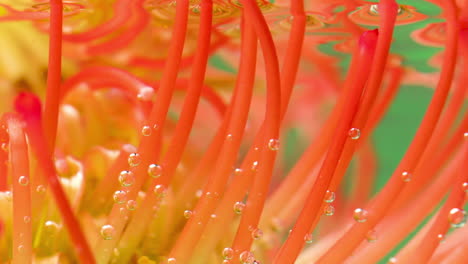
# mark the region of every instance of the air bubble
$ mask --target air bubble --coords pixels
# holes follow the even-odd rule
[[[38,185],[36,188],[36,192],[40,194],[42,194],[46,192],[46,187],[43,185]]]
[[[117,190],[119,191],[115,191],[113,195],[113,199],[115,203],[120,204],[124,203],[126,200],[126,192],[121,190]]]
[[[327,204],[324,209],[324,213],[326,216],[330,216],[334,215],[335,211],[335,210],[334,206],[333,206],[329,204]]]
[[[407,182],[411,181],[412,177],[412,174],[410,172],[404,171],[403,173],[402,171],[401,178],[403,182]]]
[[[18,252],[21,254],[25,252],[25,248],[24,245],[19,245],[17,248]]]
[[[136,209],[137,205],[137,202],[134,200],[130,200],[128,201],[126,206],[128,210],[132,211]]]
[[[161,176],[162,174],[162,166],[161,166],[157,164],[150,164],[148,167],[148,172],[149,176],[154,177],[152,178],[157,178]]]
[[[206,197],[210,199],[214,199],[219,198],[219,193],[215,192],[206,192]]]
[[[463,182],[462,185],[462,189],[464,192],[468,192],[468,182]]]
[[[310,233],[309,233],[304,236],[304,240],[306,244],[311,244],[313,241],[313,235]]]
[[[100,233],[103,239],[106,240],[112,240],[115,235],[115,228],[111,225],[103,225],[101,228]]]
[[[242,169],[240,168],[236,168],[234,171],[234,175],[236,175],[236,176],[241,174],[242,173]]]
[[[280,143],[278,139],[270,139],[268,143],[268,146],[270,150],[274,151],[278,151],[279,149]]]
[[[9,146],[8,148],[9,144],[7,143],[2,143],[1,145],[1,149],[6,152],[10,151],[9,150]]]
[[[254,240],[256,240],[260,239],[263,235],[263,231],[261,229],[257,228],[256,228],[252,230],[251,235]]]
[[[438,234],[437,237],[437,241],[438,239],[440,243],[444,242],[445,236],[442,234]]]
[[[351,139],[356,140],[360,138],[361,133],[360,129],[356,128],[352,128],[348,131],[348,135]]]
[[[251,170],[255,172],[258,170],[258,166],[259,162],[258,161],[255,161],[252,163]]]
[[[232,134],[228,134],[227,136],[226,134],[226,140],[228,141],[232,141],[233,137],[233,135]]]
[[[335,193],[329,190],[327,190],[324,197],[324,202],[328,203],[332,203],[335,199],[336,198]]]
[[[129,166],[134,167],[138,166],[141,162],[141,158],[139,154],[137,153],[131,153],[128,158],[128,162]]]
[[[166,188],[162,185],[156,185],[154,188],[154,192],[157,196],[164,197],[166,193]]]
[[[366,237],[367,241],[371,243],[376,241],[377,239],[377,235],[376,231],[372,229],[373,230],[369,230],[366,235]]]
[[[18,183],[23,186],[27,186],[29,183],[29,178],[26,176],[20,176],[18,179]]]
[[[153,88],[149,87],[141,87],[137,96],[138,99],[144,101],[151,101],[154,95],[154,91]]]
[[[193,212],[190,210],[185,210],[183,214],[184,216],[184,218],[189,219],[191,216],[192,218]]]
[[[448,219],[452,227],[456,228],[463,227],[466,222],[466,213],[465,211],[458,208],[452,208],[449,212]]]
[[[53,221],[46,221],[44,224],[44,232],[45,232],[49,234],[54,234],[60,229],[60,225]]]
[[[236,202],[233,207],[234,212],[239,215],[242,214],[243,209],[244,211],[245,205],[243,202]]]
[[[222,252],[222,255],[224,259],[229,260],[233,258],[234,256],[234,250],[232,248],[228,247],[226,248],[224,248]]]
[[[24,223],[30,223],[31,219],[31,217],[29,216],[24,216],[23,219]]]
[[[143,136],[150,136],[152,133],[152,128],[149,126],[143,126],[141,132]]]
[[[167,263],[168,264],[176,264],[177,263],[176,258],[168,258]]]
[[[254,257],[253,253],[249,251],[243,251],[239,256],[239,260],[240,260],[242,264],[253,264],[254,260],[255,260]]]
[[[135,181],[135,178],[133,172],[129,171],[121,171],[121,172],[119,176],[119,181],[121,185],[122,186],[127,187],[133,185]]]
[[[354,211],[353,216],[354,220],[359,223],[362,223],[367,221],[368,213],[365,209],[360,208],[356,208]]]

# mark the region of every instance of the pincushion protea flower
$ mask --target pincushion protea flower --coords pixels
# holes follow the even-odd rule
[[[465,108],[468,48],[468,1],[433,1],[413,6],[388,0],[373,3],[361,1],[249,1],[202,0],[198,1],[106,0],[4,1],[1,5],[1,51],[2,113],[0,135],[0,262],[5,263],[374,263],[463,263],[468,259],[464,208],[468,186],[468,118]],[[378,175],[379,157],[371,136],[394,102],[400,86],[409,82],[436,88],[408,148],[388,180],[376,194],[371,191]],[[414,63],[404,45],[415,44],[395,37],[399,25],[418,25],[411,36],[422,45],[444,45],[443,53],[430,61],[441,72],[421,74],[421,62]],[[426,6],[439,7],[444,22],[436,24],[419,22],[433,15]],[[299,141],[310,145],[302,149],[289,138],[298,131],[306,131]],[[49,36],[48,60],[44,58],[44,34]],[[341,62],[352,54],[343,79]],[[388,137],[386,141],[399,142],[399,137]]]

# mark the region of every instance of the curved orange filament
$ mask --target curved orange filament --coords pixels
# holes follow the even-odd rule
[[[9,116],[6,121],[9,132],[10,144],[10,160],[12,176],[13,200],[13,243],[12,264],[32,263],[32,240],[31,207],[31,193],[29,181],[29,165],[28,148],[25,137],[21,120],[14,116]]]
[[[447,47],[440,79],[437,89],[416,135],[404,157],[388,183],[375,199],[371,200],[368,210],[369,216],[366,222],[362,223],[355,223],[329,251],[325,255],[321,257],[318,263],[339,263],[349,256],[367,234],[385,215],[394,200],[402,190],[405,182],[401,178],[401,174],[405,172],[413,173],[415,168],[420,160],[421,155],[430,139],[441,113],[446,100],[452,79],[455,65],[458,40],[459,25],[457,18],[454,2],[446,3],[447,20],[449,25],[448,30]]]
[[[449,217],[450,211],[455,208],[461,210],[465,202],[466,193],[462,188],[463,183],[468,181],[468,176],[465,171],[468,171],[468,142],[464,142],[462,149],[462,158],[460,162],[458,171],[456,173],[457,175],[450,194],[444,205],[440,210],[434,222],[419,244],[418,253],[414,252],[409,261],[413,261],[416,263],[427,263],[431,258],[440,241],[439,235],[445,236],[450,226]],[[463,133],[458,136],[463,136]]]
[[[42,128],[41,105],[39,100],[34,94],[22,93],[17,96],[15,103],[15,110],[20,113],[23,119],[26,123],[26,129],[30,145],[35,153],[39,165],[46,178],[67,229],[71,239],[75,247],[77,256],[82,263],[95,263],[94,257],[87,242],[78,220],[74,214],[62,187],[55,170],[55,166],[52,160],[52,154],[43,132]]]
[[[242,163],[240,173],[236,173],[230,183],[230,187],[227,190],[215,213],[216,217],[216,221],[211,221],[210,228],[206,230],[201,242],[197,248],[198,260],[204,258],[209,250],[213,248],[215,243],[223,236],[223,224],[231,220],[234,216],[234,211],[231,209],[234,203],[243,199],[253,179],[255,172],[251,170],[252,163],[258,160],[259,152],[257,149],[260,145],[262,132],[265,128],[263,125],[247,155]],[[303,43],[306,19],[302,4],[298,1],[291,5],[291,14],[293,14],[293,23],[288,42],[285,59],[281,71],[281,119],[283,118],[289,103],[290,95],[294,85],[294,80],[296,75]],[[253,34],[252,29],[247,26],[243,32],[244,35]]]
[[[426,217],[443,198],[453,183],[457,163],[452,161],[448,168],[439,175],[426,189],[411,200],[407,201],[404,205],[383,220],[376,228],[379,232],[379,239],[374,243],[368,244],[355,252],[353,260],[357,261],[374,262],[380,259],[393,247],[394,247]],[[439,171],[449,158],[454,158],[450,155],[461,146],[463,138],[458,135],[463,134],[468,128],[468,115],[466,115],[447,144],[440,150],[438,150],[437,154],[427,161],[427,165],[420,173],[425,176],[431,178]],[[384,228],[397,220],[399,225],[391,229]]]
[[[278,188],[277,188],[268,202],[267,211],[265,214],[265,219],[269,219],[272,214],[280,211],[287,206],[295,207],[298,202],[305,200],[305,196],[295,202],[285,205],[287,202],[291,192],[293,192],[303,186],[303,182],[307,180],[312,180],[313,174],[310,173],[324,155],[326,151],[326,148],[331,140],[332,131],[336,128],[340,112],[350,95],[350,85],[345,84],[344,88],[333,111],[325,124],[319,132],[317,137],[310,145],[301,158]],[[351,23],[349,26],[356,35],[362,34],[360,28]],[[352,61],[349,72],[353,72],[356,66]],[[346,82],[351,83],[355,81],[350,79]],[[351,75],[350,74],[351,78],[356,78]],[[348,22],[345,18],[345,22]]]
[[[236,256],[240,255],[243,251],[249,250],[253,239],[251,233],[257,227],[264,205],[267,195],[276,156],[276,150],[269,149],[269,141],[279,139],[279,128],[281,120],[281,86],[278,60],[274,43],[267,24],[258,6],[252,1],[242,1],[247,23],[252,25],[259,39],[264,57],[267,85],[266,112],[264,122],[260,131],[261,135],[259,147],[260,157],[258,161],[258,169],[249,192],[246,205],[232,246]],[[233,263],[239,263],[239,258],[235,258]]]
[[[365,140],[363,133],[365,129],[369,114],[376,100],[383,77],[383,74],[385,69],[389,50],[391,43],[398,7],[397,3],[393,0],[388,0],[379,2],[379,8],[381,10],[381,26],[379,30],[379,37],[376,48],[375,58],[372,65],[369,78],[364,95],[357,114],[352,126],[354,128],[360,129],[361,133],[361,141]],[[348,139],[344,148],[343,153],[332,180],[330,184],[329,191],[335,192],[341,180],[345,173],[357,144],[357,140]]]
[[[372,61],[374,55],[378,32],[376,31],[367,31],[361,36],[358,56],[355,58],[357,67],[355,72],[350,72],[350,77],[356,76],[361,77],[349,83],[351,94],[342,110],[339,122],[323,164],[316,180],[308,195],[307,200],[301,213],[288,238],[279,251],[273,263],[293,263],[299,254],[305,242],[304,238],[317,223],[320,217],[323,206],[322,202],[331,180],[345,143],[348,137],[348,133],[351,128],[352,122],[359,108],[359,105],[365,84],[366,78],[365,72],[368,72],[368,66],[367,62]]]
[[[62,25],[63,7],[62,0],[51,0],[50,4],[51,6],[50,15],[49,54],[47,78],[47,86],[44,110],[44,116],[46,116],[43,121],[44,132],[50,149],[53,150],[55,146],[56,135],[57,131],[59,100],[61,81],[61,72],[62,64],[61,66],[62,54]]]
[[[468,80],[468,70],[466,66],[468,63],[467,55],[468,57],[468,30],[462,30],[460,34],[460,47],[461,53],[465,56],[461,56],[463,67],[449,103],[445,110],[441,119],[426,149],[421,158],[421,162],[415,170],[415,175],[419,171],[424,169],[427,162],[430,158],[437,150],[447,137],[453,125],[456,121],[457,115],[462,108],[465,96],[468,94],[468,89],[465,84]],[[432,179],[426,176],[416,178],[408,184],[398,198],[394,203],[393,208],[397,208],[404,204],[404,201],[409,199],[416,194],[415,190],[417,185],[421,190]]]
[[[234,96],[229,111],[211,144],[207,154],[201,162],[197,172],[198,175],[203,172],[209,175],[207,183],[203,190],[205,194],[201,197],[194,210],[194,215],[186,224],[177,242],[192,250],[196,244],[216,205],[217,201],[220,197],[210,197],[216,194],[220,195],[222,192],[230,174],[231,167],[234,163],[239,147],[246,121],[251,99],[254,77],[256,61],[256,39],[252,29],[248,29],[249,35],[245,31],[243,34],[240,68]],[[210,163],[217,159],[216,164],[212,171],[208,170]],[[219,147],[215,147],[217,143]]]
[[[232,100],[232,108],[239,108],[235,111],[240,113],[240,107],[244,108],[242,115],[245,115],[248,110],[248,105],[242,106],[241,101],[250,105],[254,80],[257,50],[257,39],[253,28],[246,26],[245,15],[243,17],[241,59],[239,65],[239,73],[236,86],[235,93]],[[214,235],[205,235],[200,237],[201,233],[197,234],[199,237],[198,247],[195,253],[195,259],[191,259],[196,262],[201,258],[205,258],[207,253],[212,250],[214,245],[217,241],[218,233],[221,229],[220,226],[229,221],[224,213],[219,213],[219,209],[223,208],[223,204],[231,188],[221,188],[222,191],[226,190],[226,193],[221,197],[221,201],[209,208],[216,215],[216,219],[212,220],[208,219],[207,224],[210,228],[205,228],[200,231]],[[226,141],[226,135],[230,134],[226,132],[228,124],[232,127],[235,122],[235,120],[231,110],[228,114],[213,141],[212,145],[217,143],[221,146],[225,146],[221,143]],[[219,174],[210,173],[212,187],[216,181],[220,182]],[[197,203],[194,211],[197,212],[199,208],[208,212],[206,206],[202,207],[201,203]],[[241,168],[236,174],[243,173]],[[213,188],[206,184],[206,189]],[[213,151],[214,155],[214,146],[209,146]],[[223,178],[225,184],[227,184],[227,179]],[[230,203],[227,208],[232,207],[232,203]],[[206,162],[209,162],[207,155]],[[212,230],[217,230],[214,234]],[[232,180],[229,185],[233,184]],[[205,170],[209,170],[207,166]],[[232,213],[232,210],[227,211]],[[220,152],[218,151],[218,157]]]
[[[149,189],[153,190],[156,185],[162,185],[166,189],[172,179],[178,164],[181,158],[191,130],[203,85],[208,57],[208,51],[210,42],[212,18],[212,1],[206,1],[202,3],[202,11],[198,42],[197,44],[198,52],[195,58],[186,99],[172,139],[169,145],[170,152],[166,154],[161,163],[163,170],[161,177],[151,181]],[[128,249],[136,246],[144,231],[143,227],[147,225],[141,223],[141,221],[146,221],[151,218],[145,216],[152,213],[151,208],[158,205],[161,200],[159,196],[155,195],[147,195],[141,206],[136,210],[134,220],[131,221],[123,236],[125,242],[123,246]]]
[[[147,123],[157,127],[149,137],[142,136],[138,150],[138,152],[142,158],[142,163],[131,171],[137,176],[135,183],[130,187],[122,188],[127,194],[128,199],[134,200],[146,179],[147,175],[146,171],[147,167],[158,155],[161,145],[160,139],[173,93],[185,41],[185,36],[187,28],[188,12],[188,0],[182,0],[177,2],[175,23],[171,42],[168,55],[171,60],[167,60],[161,80],[159,92],[152,109]],[[110,259],[113,248],[115,248],[122,234],[126,222],[130,213],[123,204],[115,204],[112,209],[111,213],[109,214],[107,222],[114,227],[116,239],[100,241],[97,246],[97,251],[105,253],[99,255],[99,262],[105,263]]]
[[[8,171],[7,164],[8,156],[8,152],[6,151],[6,147],[8,143],[8,134],[6,131],[6,127],[5,120],[1,118],[0,123],[0,143],[2,147],[0,151],[0,191],[4,191],[8,190]]]
[[[429,264],[443,263],[443,261],[447,261],[447,263],[463,263],[463,261],[467,259],[468,255],[468,245],[464,242],[468,233],[468,227],[465,225],[464,227],[460,228],[449,234],[447,238],[444,239],[444,243],[441,244],[437,249],[430,261]]]

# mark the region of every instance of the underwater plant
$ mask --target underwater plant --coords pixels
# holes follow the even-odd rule
[[[468,191],[468,117],[467,113],[468,51],[468,0],[427,0],[423,1],[299,0],[5,0],[0,1],[0,124],[0,263],[93,263],[186,264],[321,263],[466,263],[468,249],[465,205]]]

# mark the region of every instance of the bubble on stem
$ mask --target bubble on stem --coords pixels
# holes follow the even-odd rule
[[[149,176],[154,177],[152,178],[157,178],[161,176],[162,174],[163,169],[161,165],[155,164],[150,164],[148,167],[148,172]]]
[[[329,204],[327,204],[324,209],[324,213],[326,216],[330,216],[334,215],[335,211],[335,210],[334,206],[333,206]]]
[[[365,209],[360,208],[356,208],[354,211],[353,216],[354,220],[359,223],[362,223],[367,221],[368,213]]]
[[[139,154],[137,153],[131,153],[128,158],[128,162],[129,166],[134,167],[138,166],[141,162],[141,158]]]
[[[245,204],[242,202],[236,202],[233,207],[234,212],[239,215],[241,214],[245,207]]]
[[[115,203],[120,204],[124,203],[126,200],[126,192],[121,190],[116,190],[118,191],[115,191],[113,195],[113,199]]]
[[[115,234],[115,228],[111,225],[103,225],[101,228],[100,232],[103,239],[105,240],[109,240],[113,239],[113,238]]]
[[[234,250],[232,248],[228,247],[223,249],[222,254],[223,258],[228,260],[233,258],[234,256]]]
[[[348,131],[348,135],[351,139],[356,140],[360,138],[361,133],[360,129],[356,128],[352,128]]]
[[[121,171],[120,175],[119,173],[119,178],[118,178],[121,185],[121,186],[126,187],[132,186],[134,184],[135,180],[135,178],[133,172],[125,170],[123,171]]]
[[[463,210],[458,208],[453,208],[449,211],[448,220],[452,227],[456,228],[463,227],[465,224],[467,219],[466,214],[467,213]]]
[[[328,203],[332,203],[334,201],[336,197],[334,192],[329,190],[327,190],[324,197],[324,202]]]

